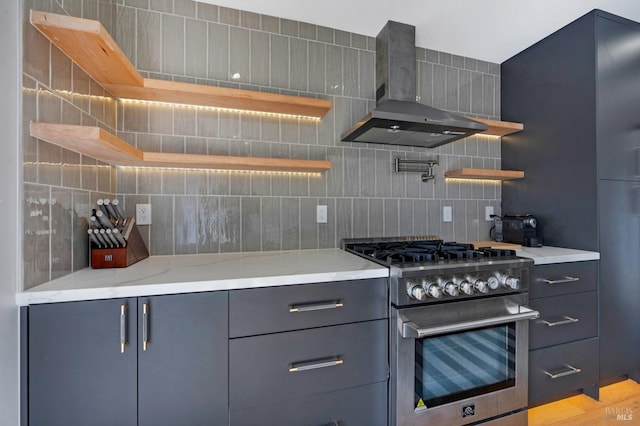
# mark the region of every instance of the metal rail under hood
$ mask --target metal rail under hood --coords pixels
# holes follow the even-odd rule
[[[488,129],[486,125],[468,118],[416,102],[416,75],[415,26],[389,21],[377,36],[376,43],[376,71],[377,103],[376,108],[341,136],[343,141],[363,142],[433,148]]]

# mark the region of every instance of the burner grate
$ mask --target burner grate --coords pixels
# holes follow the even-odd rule
[[[365,241],[347,242],[345,248],[358,254],[373,258],[379,261],[397,265],[434,263],[439,261],[454,260],[473,260],[480,261],[484,259],[515,256],[515,250],[497,249],[485,247],[475,249],[473,245],[467,243],[447,242],[437,239],[417,240],[406,237],[389,239],[369,239]]]

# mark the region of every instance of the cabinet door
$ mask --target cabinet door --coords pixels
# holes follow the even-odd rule
[[[109,300],[33,305],[29,308],[28,329],[29,352],[28,356],[29,374],[29,426],[102,425],[106,426],[119,425],[136,425],[136,403],[137,393],[136,356],[135,299],[113,299]],[[123,312],[124,337],[128,344],[121,351],[121,312]]]
[[[228,313],[228,292],[210,292],[138,298],[138,332],[140,336],[138,349],[139,387],[138,400],[139,426],[212,425],[228,425],[228,376],[227,372],[228,358]]]
[[[640,85],[636,84],[640,69],[640,26],[623,20],[619,22],[612,19],[601,17],[597,22],[598,46],[598,101],[597,108],[598,120],[597,124],[598,144],[598,166],[599,178],[640,181],[640,115]]]
[[[638,374],[640,367],[640,334],[637,327],[640,322],[640,265],[638,261],[640,257],[640,184],[627,182],[606,181],[602,180],[599,184],[600,204],[600,281],[599,299],[600,303],[600,380],[607,379],[629,374]]]

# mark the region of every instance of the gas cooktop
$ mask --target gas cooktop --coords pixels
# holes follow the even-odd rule
[[[418,264],[439,264],[443,261],[460,260],[467,262],[479,262],[501,258],[509,258],[516,255],[515,250],[503,249],[497,249],[486,247],[476,248],[471,244],[466,243],[448,242],[438,239],[415,237],[388,237],[386,238],[349,239],[343,241],[343,248],[348,251],[373,260],[386,266],[414,266]]]

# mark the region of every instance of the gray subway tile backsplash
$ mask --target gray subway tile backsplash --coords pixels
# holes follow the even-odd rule
[[[339,247],[342,238],[432,234],[446,239],[469,240],[487,239],[490,223],[484,220],[484,205],[493,205],[498,213],[501,193],[499,184],[445,182],[444,171],[455,167],[500,167],[500,142],[481,135],[435,149],[406,148],[372,144],[340,142],[340,135],[375,106],[375,38],[325,27],[186,0],[165,1],[131,0],[113,2],[105,8],[76,7],[80,3],[64,2],[64,13],[100,19],[138,70],[148,77],[331,99],[334,106],[319,123],[298,119],[265,117],[176,106],[120,104],[30,26],[25,25],[23,69],[23,127],[28,130],[28,120],[102,126],[143,151],[331,160],[333,168],[319,176],[251,174],[233,172],[137,169],[115,168],[35,139],[25,133],[23,140],[25,212],[24,258],[24,289],[88,266],[87,215],[97,197],[120,197],[130,215],[137,203],[152,203],[153,224],[139,227],[152,255],[168,254],[309,249]],[[498,119],[500,82],[499,65],[417,47],[418,94],[420,102],[459,113]],[[394,173],[393,160],[397,157],[421,159],[439,158],[435,181],[421,182],[420,173]],[[328,224],[316,224],[316,205],[328,205]],[[441,216],[443,205],[453,206],[454,222],[443,224]],[[36,6],[37,0],[25,0],[25,9]],[[52,218],[46,224],[34,211]]]

